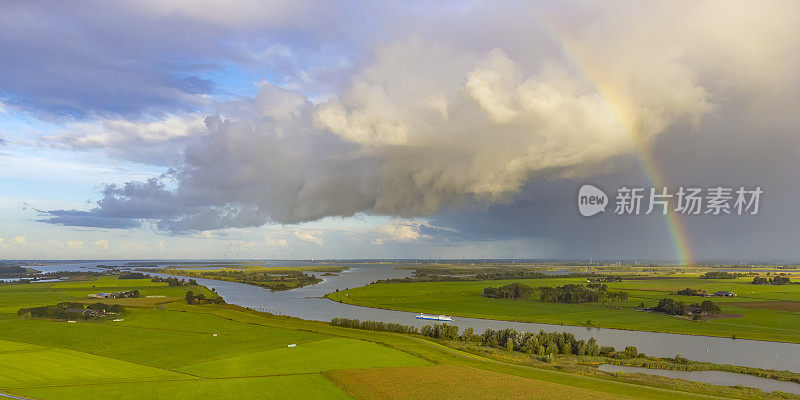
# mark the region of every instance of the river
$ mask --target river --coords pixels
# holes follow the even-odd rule
[[[488,328],[497,329],[512,328],[522,331],[567,331],[584,340],[594,336],[600,345],[609,345],[619,349],[632,345],[650,356],[673,357],[677,354],[692,360],[779,370],[785,370],[800,373],[800,344],[761,341],[625,330],[504,321],[455,317],[453,323],[461,328],[471,327],[478,333]],[[380,279],[401,278],[411,275],[411,270],[395,270],[397,264],[387,263],[369,264],[338,264],[352,266],[337,276],[320,276],[323,281],[317,284],[287,291],[271,292],[260,287],[236,283],[204,279],[196,279],[199,283],[215,290],[229,303],[264,311],[311,320],[328,321],[335,317],[392,322],[419,327],[433,322],[415,319],[416,313],[369,308],[338,303],[321,297],[331,292],[365,285]],[[32,267],[46,272],[60,270],[94,270],[97,264],[125,266],[125,261],[95,261]],[[299,261],[267,261],[257,265],[280,266],[313,265],[338,265],[334,263]],[[162,261],[153,264],[172,265],[176,262]]]
[[[760,389],[765,392],[780,391],[788,393],[800,394],[800,384],[792,382],[782,381],[743,374],[721,371],[690,371],[670,370],[652,369],[640,367],[633,367],[609,364],[601,364],[598,369],[608,372],[639,373],[662,376],[679,379],[695,381],[718,385],[732,386],[738,385]]]

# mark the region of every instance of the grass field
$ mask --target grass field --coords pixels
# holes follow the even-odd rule
[[[559,278],[505,281],[390,283],[375,284],[330,294],[331,299],[350,304],[407,311],[445,314],[458,316],[568,325],[590,325],[600,327],[730,337],[800,343],[800,313],[785,310],[786,301],[800,301],[800,285],[751,285],[752,278],[742,278],[731,280],[709,280],[686,276],[666,279],[636,280],[608,283],[609,290],[622,290],[630,293],[627,302],[621,309],[591,304],[561,304],[486,298],[483,294],[484,287],[497,287],[517,282],[532,286],[559,286],[569,283],[585,283],[583,278]],[[727,298],[717,297],[711,299],[721,307],[723,313],[738,314],[742,317],[710,320],[700,322],[635,310],[640,303],[653,308],[661,298],[670,297],[686,303],[700,302],[707,299],[701,297],[669,295],[687,287],[703,289],[709,292],[724,290],[737,293],[738,297]]]
[[[378,344],[345,338],[329,338],[301,344],[293,348],[286,347],[250,353],[244,355],[194,364],[176,369],[189,374],[206,377],[254,376],[268,374],[293,374],[319,372],[340,369],[369,368],[391,366],[409,366],[430,365],[429,362]]]
[[[39,399],[55,399],[74,400],[97,399],[138,400],[144,399],[161,400],[232,399],[273,399],[277,400],[314,399],[352,399],[352,397],[319,374],[304,375],[274,376],[267,377],[201,380],[167,381],[70,386],[54,388],[50,387],[23,389],[14,393]]]
[[[505,400],[528,399],[583,399],[590,400],[631,398],[558,384],[545,382],[478,369],[458,366],[435,366],[437,367],[389,368],[332,371],[325,374],[335,383],[360,399],[377,400],[434,399],[460,399],[471,398]]]
[[[155,283],[147,279],[120,280],[113,276],[102,276],[88,280],[79,280],[60,282],[0,285],[0,313],[14,313],[20,308],[46,305],[66,301],[77,301],[88,300],[89,294],[101,292],[118,292],[139,289],[142,296],[163,295],[168,297],[183,298],[187,291],[198,293],[202,292],[208,296],[213,296],[212,292],[201,286],[168,287],[166,283]]]
[[[454,393],[464,399],[486,398],[488,394],[515,395],[519,398],[553,398],[559,394],[573,398],[611,398],[615,395],[665,400],[709,398],[688,392],[614,381],[611,375],[603,379],[507,363],[464,352],[414,336],[340,328],[324,323],[268,315],[230,305],[187,305],[183,300],[164,304],[127,307],[122,322],[107,321],[70,323],[46,320],[21,319],[12,312],[0,311],[0,392],[37,399],[193,399],[201,398],[228,399],[258,398],[273,399],[367,399],[376,398],[369,388],[377,384],[398,384],[392,395],[423,399],[453,398]],[[101,279],[56,284],[0,285],[0,296],[7,308],[52,303],[53,295],[65,300],[98,286],[146,290],[166,295],[174,289],[147,281],[121,283],[105,276]],[[439,382],[431,388],[418,382]],[[35,293],[41,293],[48,301],[37,299]]]

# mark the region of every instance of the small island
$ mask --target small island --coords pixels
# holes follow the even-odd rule
[[[322,279],[306,272],[319,272],[323,275],[337,273],[349,268],[344,266],[317,266],[283,267],[244,266],[236,267],[227,266],[214,269],[197,269],[169,267],[165,268],[142,270],[148,272],[152,272],[189,277],[235,282],[257,286],[276,291],[288,290],[321,282]]]

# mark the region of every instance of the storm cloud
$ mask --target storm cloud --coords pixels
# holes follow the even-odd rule
[[[480,3],[462,12],[390,23],[391,32],[375,39],[370,56],[358,61],[332,97],[319,100],[290,85],[262,82],[257,96],[213,103],[214,112],[202,119],[195,113],[185,120],[191,134],[179,133],[169,125],[114,125],[105,131],[130,132],[122,135],[64,134],[57,139],[64,146],[113,149],[121,158],[129,151],[141,160],[149,148],[179,150],[152,157],[174,168],[155,180],[107,186],[95,207],[87,211],[48,211],[40,220],[56,224],[111,227],[153,221],[159,229],[175,233],[313,221],[332,216],[385,215],[403,218],[428,217],[432,224],[389,227],[381,233],[388,239],[441,235],[456,240],[486,240],[525,237],[575,238],[582,248],[564,247],[571,254],[610,254],[619,249],[618,238],[635,231],[640,236],[663,237],[663,222],[655,218],[582,220],[572,205],[576,185],[588,180],[612,189],[622,184],[651,184],[641,174],[641,160],[661,165],[667,182],[702,185],[770,185],[772,196],[787,205],[794,191],[782,191],[769,168],[797,169],[773,157],[797,152],[800,56],[796,52],[800,30],[798,3],[782,1],[752,2],[705,1],[701,2],[651,2],[598,4],[587,2],[517,4],[516,8]],[[687,224],[698,233],[714,235],[720,228],[741,229],[741,222],[703,220]],[[242,16],[205,14],[192,17],[223,26]],[[755,225],[764,228],[780,219],[777,206]],[[659,243],[642,248],[642,252],[667,255]],[[197,94],[214,88],[190,85],[184,92]],[[752,236],[742,235],[737,239],[741,245]],[[602,231],[615,233],[599,241]],[[163,132],[150,138],[143,132]],[[154,13],[181,13],[156,9]]]

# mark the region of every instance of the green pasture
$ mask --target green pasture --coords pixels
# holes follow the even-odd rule
[[[497,287],[516,282],[532,286],[559,286],[569,283],[586,283],[584,278],[558,278],[498,281],[460,282],[380,283],[329,294],[331,299],[361,306],[469,317],[569,325],[588,325],[611,328],[731,337],[800,343],[800,313],[740,307],[736,303],[747,302],[785,300],[800,301],[800,285],[753,285],[748,282],[752,279],[708,280],[693,277],[641,280],[606,283],[611,291],[623,290],[630,294],[623,308],[604,307],[598,304],[563,304],[486,298],[483,294],[484,287]],[[731,298],[715,297],[710,299],[721,306],[722,313],[742,315],[742,317],[696,321],[636,310],[637,306],[642,303],[647,307],[654,307],[661,298],[671,297],[686,303],[702,302],[706,298],[693,296],[675,296],[670,294],[687,287],[714,292],[722,290],[735,292],[740,296]]]
[[[413,366],[430,365],[430,363],[418,358],[378,344],[345,338],[331,338],[300,344],[291,348],[285,346],[282,348],[250,353],[243,355],[189,365],[177,370],[194,375],[205,377],[253,376],[269,374],[291,374],[321,372],[330,370],[398,366]]]
[[[194,377],[162,369],[145,366],[91,354],[64,349],[52,348],[47,349],[27,350],[0,353],[0,388],[7,388],[11,389],[35,386],[97,383],[145,380],[188,379],[195,379]]]
[[[134,289],[166,293],[173,289],[147,281],[119,283],[104,277],[80,282],[46,283],[27,285],[0,285],[0,299],[5,307],[0,312],[0,392],[37,399],[195,399],[199,398],[238,399],[258,398],[271,399],[347,399],[366,390],[337,386],[328,379],[328,373],[342,370],[355,371],[387,367],[436,368],[454,365],[496,372],[491,379],[501,386],[504,375],[531,381],[530,387],[551,387],[556,384],[585,389],[588,397],[608,397],[594,394],[611,394],[653,399],[706,398],[693,392],[693,386],[682,388],[618,382],[610,375],[605,379],[503,362],[464,352],[415,336],[341,328],[326,323],[264,314],[231,305],[190,305],[177,301],[147,308],[127,308],[122,322],[70,322],[17,318],[14,307],[29,307],[73,298],[63,293],[82,293],[93,286],[103,285],[116,291]],[[464,385],[485,385],[465,378]],[[430,391],[442,395],[444,388]],[[419,369],[420,376],[428,375]]]
[[[191,380],[108,384],[34,388],[18,390],[15,394],[41,399],[83,400],[87,399],[150,400],[195,400],[204,398],[225,400],[262,399],[272,400],[319,399],[351,399],[353,398],[320,374],[277,376],[249,378]]]
[[[138,289],[142,296],[155,296],[178,297],[183,298],[187,291],[198,293],[202,291],[207,296],[213,296],[212,292],[201,286],[170,287],[164,282],[155,283],[147,279],[121,280],[113,276],[103,276],[90,279],[61,282],[53,282],[22,284],[8,284],[0,285],[0,313],[15,313],[20,308],[46,305],[67,301],[88,300],[90,294],[102,292],[109,292],[113,293]]]
[[[209,359],[228,357],[271,348],[283,347],[290,343],[304,342],[321,338],[319,334],[261,327],[238,323],[211,315],[199,315],[188,312],[161,310],[134,309],[126,312],[123,322],[89,322],[71,323],[43,320],[21,319],[14,316],[0,319],[0,339],[57,347],[96,354],[156,367],[172,367]]]

